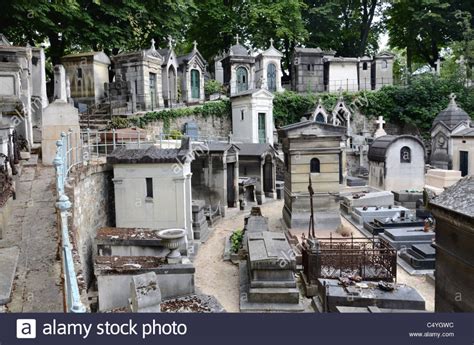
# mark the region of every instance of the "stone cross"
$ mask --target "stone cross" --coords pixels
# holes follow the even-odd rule
[[[155,41],[152,37],[151,42],[151,47],[150,48],[151,50],[155,50]]]
[[[440,75],[441,71],[441,61],[439,57],[435,63],[436,67],[436,74],[439,75]]]
[[[273,38],[270,38],[270,46],[273,47],[273,42],[274,42]]]
[[[193,42],[193,49],[196,50],[197,50],[197,43],[195,39]]]
[[[383,125],[387,122],[385,120],[384,122],[383,116],[379,116],[378,119],[379,120],[374,121],[379,125],[378,129],[383,129]]]
[[[237,33],[235,37],[236,41],[237,46],[239,43],[239,38],[240,38],[238,34]]]
[[[167,37],[168,43],[169,48],[172,49],[172,38],[169,34]]]
[[[382,136],[387,135],[387,134],[384,129],[383,126],[386,122],[384,121],[383,116],[379,116],[378,118],[379,119],[375,121],[378,125],[379,126],[374,135],[375,138],[381,137]]]

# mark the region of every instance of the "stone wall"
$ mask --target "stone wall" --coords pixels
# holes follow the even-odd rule
[[[66,191],[72,204],[71,212],[72,216],[69,219],[69,227],[71,236],[71,241],[75,243],[75,248],[79,257],[79,268],[82,272],[84,279],[85,287],[89,287],[93,278],[93,265],[94,241],[98,228],[106,226],[114,226],[115,224],[113,176],[113,171],[110,165],[100,164],[102,165],[93,165],[84,167],[71,176],[74,178],[69,182],[70,186]],[[77,272],[79,276],[81,272]]]
[[[232,130],[232,126],[230,114],[229,117],[215,117],[189,116],[185,116],[170,120],[170,130],[176,130],[183,131],[185,123],[190,122],[194,122],[198,125],[199,131],[198,136],[206,136],[227,138],[229,134]],[[149,134],[158,135],[163,132],[164,124],[162,120],[157,120],[147,125],[146,129]]]

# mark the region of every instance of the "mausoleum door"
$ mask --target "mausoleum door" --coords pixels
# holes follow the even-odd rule
[[[194,99],[199,99],[200,97],[200,74],[198,70],[194,69],[192,70],[191,71],[191,97]]]
[[[228,163],[227,166],[227,201],[228,207],[236,207],[235,202],[235,190],[234,177],[234,173],[235,163]]]
[[[271,63],[267,65],[267,80],[268,90],[272,92],[275,92],[277,88],[276,83],[276,77],[277,71],[276,73],[276,68],[275,64]]]
[[[156,102],[156,74],[154,73],[150,73],[149,76],[149,86],[150,96],[151,108],[152,110],[157,107]]]
[[[238,92],[242,92],[248,90],[248,75],[247,70],[243,67],[239,67],[237,70],[237,90]]]
[[[170,103],[175,102],[176,100],[176,74],[175,70],[173,66],[172,65],[169,69],[168,76],[168,83],[169,91],[168,89],[169,95],[168,94]]]
[[[459,169],[461,172],[461,176],[465,177],[464,176],[468,175],[468,151],[461,151],[459,152],[460,156],[460,164]]]
[[[258,131],[259,143],[266,143],[266,120],[265,122],[266,114],[264,113],[258,113]]]

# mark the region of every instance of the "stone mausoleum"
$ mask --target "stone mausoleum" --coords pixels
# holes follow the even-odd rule
[[[425,162],[425,149],[423,143],[419,138],[409,135],[391,136],[393,135],[384,135],[374,140],[369,149],[368,155],[369,163],[369,186],[380,190],[397,191],[412,189],[419,190],[423,190],[424,186]]]
[[[346,152],[345,147],[346,127],[333,124],[330,118],[316,122],[316,115],[308,120],[280,128],[278,134],[283,146],[285,165],[285,181],[283,219],[289,228],[308,228],[311,210],[308,187],[310,178],[314,192],[313,200],[315,215],[315,229],[320,230],[334,230],[340,225],[339,202],[338,198],[341,187],[345,182],[346,174]]]

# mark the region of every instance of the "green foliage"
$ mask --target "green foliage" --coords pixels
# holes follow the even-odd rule
[[[230,237],[231,246],[231,250],[233,253],[237,253],[242,247],[243,239],[243,230],[235,230]]]
[[[127,118],[115,116],[112,119],[108,126],[109,129],[113,129],[111,128],[117,129],[126,128],[130,127],[131,124],[129,119]]]
[[[231,108],[230,101],[226,100],[219,100],[217,101],[213,101],[207,102],[200,106],[176,108],[153,112],[149,112],[142,116],[137,116],[130,119],[130,123],[136,126],[143,128],[148,124],[157,121],[163,121],[164,132],[169,131],[172,120],[182,117],[202,117],[206,118],[209,117],[230,117],[231,113]]]
[[[474,92],[472,88],[465,87],[462,79],[455,75],[448,78],[443,78],[430,74],[425,74],[414,78],[409,86],[396,85],[384,87],[377,91],[368,91],[353,93],[343,93],[345,103],[353,110],[358,110],[369,118],[384,116],[385,120],[401,126],[408,125],[416,126],[420,135],[427,136],[437,114],[449,104],[449,94],[455,93],[457,102],[468,114],[474,115]],[[284,93],[276,94],[274,100],[274,116],[276,126],[283,126],[300,121],[301,117],[315,108],[319,96],[328,113],[334,107],[338,98],[338,94],[298,94],[293,92],[285,91]]]
[[[183,135],[179,130],[173,129],[175,130],[171,130],[168,136],[169,136],[169,139],[172,139],[177,140],[182,138],[183,136]]]
[[[216,80],[211,79],[207,81],[206,82],[204,86],[205,94],[208,95],[214,94],[217,93],[224,93],[223,90],[223,85],[219,82]]]

